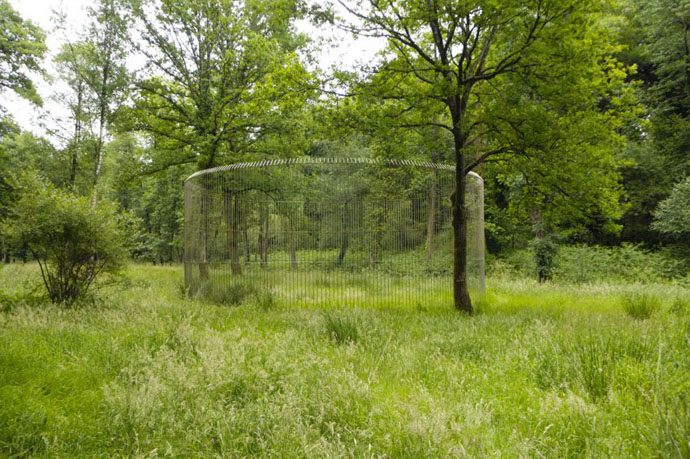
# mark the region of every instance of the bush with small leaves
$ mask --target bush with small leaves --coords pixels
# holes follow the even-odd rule
[[[87,293],[96,278],[105,273],[116,273],[123,264],[127,256],[122,219],[113,206],[104,203],[93,207],[88,198],[74,195],[70,192],[56,188],[33,173],[26,173],[18,181],[19,197],[12,209],[12,217],[4,224],[2,231],[13,246],[26,249],[39,265],[42,278],[51,302],[70,305]]]

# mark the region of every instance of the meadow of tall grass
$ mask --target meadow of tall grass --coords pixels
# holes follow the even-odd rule
[[[601,456],[690,457],[690,292],[679,284],[540,284],[520,277],[488,277],[486,294],[476,297],[477,315],[468,318],[453,311],[450,297],[368,302],[366,292],[377,287],[360,281],[348,287],[360,301],[344,305],[336,299],[311,303],[288,295],[275,285],[252,285],[231,298],[190,299],[184,295],[181,267],[131,266],[120,280],[103,286],[94,297],[67,309],[47,304],[35,289],[36,266],[16,264],[0,268],[0,456],[164,456],[203,457],[226,456],[358,456],[371,457],[526,456],[559,457]]]

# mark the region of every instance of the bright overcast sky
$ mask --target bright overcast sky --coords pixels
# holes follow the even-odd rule
[[[54,11],[62,11],[66,16],[69,27],[75,30],[83,30],[88,21],[86,8],[94,3],[89,0],[8,0],[24,19],[28,19],[43,28],[47,36],[46,40],[49,51],[45,61],[45,67],[49,73],[54,74],[51,59],[63,42],[76,38],[67,36],[63,32],[53,33],[54,25],[51,19]],[[3,104],[22,127],[38,134],[45,134],[42,124],[53,126],[57,123],[68,125],[65,120],[68,112],[51,98],[56,88],[61,87],[59,82],[46,82],[37,75],[34,80],[44,101],[44,106],[42,110],[9,92],[4,92]],[[363,38],[355,41],[350,37],[343,34],[330,46],[325,46],[319,58],[321,67],[326,69],[332,66],[337,66],[351,69],[358,64],[370,62],[383,45],[382,41]],[[313,35],[324,36],[325,34],[315,30],[309,25],[302,24],[301,28]]]

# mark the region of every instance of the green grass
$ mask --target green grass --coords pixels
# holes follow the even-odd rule
[[[690,294],[683,287],[667,285],[541,285],[522,279],[488,279],[489,293],[475,300],[479,311],[473,318],[453,312],[448,294],[422,301],[416,296],[401,301],[380,299],[346,307],[336,300],[306,303],[280,287],[269,293],[242,286],[240,294],[208,300],[184,298],[181,267],[132,266],[123,282],[103,288],[93,299],[67,310],[54,307],[27,293],[38,275],[33,265],[10,265],[0,269],[0,456],[242,456],[390,456],[394,457],[501,456],[581,457],[592,456],[690,457]],[[643,294],[659,307],[644,321],[625,313],[625,300]],[[330,284],[324,277],[314,288],[340,293],[355,287]],[[377,292],[377,286],[358,280],[355,288]]]
[[[643,320],[650,318],[660,307],[660,302],[659,298],[645,293],[639,294],[632,294],[623,298],[623,308],[629,316],[636,319]]]

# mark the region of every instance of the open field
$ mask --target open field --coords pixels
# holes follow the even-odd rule
[[[344,307],[336,302],[306,305],[251,291],[237,307],[183,298],[182,267],[132,266],[121,283],[103,288],[91,303],[64,310],[19,295],[38,274],[34,265],[8,265],[0,271],[0,455],[103,456],[387,456],[397,457],[498,456],[690,456],[690,292],[673,285],[541,285],[525,280],[488,278],[489,294],[476,301],[480,313],[468,318],[453,311],[450,301],[383,302]]]

